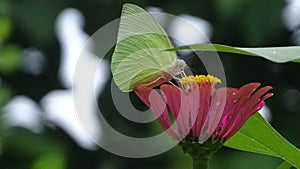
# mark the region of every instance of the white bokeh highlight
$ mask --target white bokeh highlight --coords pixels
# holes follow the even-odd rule
[[[294,43],[296,45],[300,45],[300,27],[298,30],[294,31],[291,37],[292,39],[292,43]]]
[[[44,72],[46,61],[44,54],[39,50],[35,48],[31,47],[23,50],[22,65],[21,67],[22,71],[33,75],[39,75]]]
[[[16,96],[7,103],[5,107],[1,108],[4,113],[3,117],[2,118],[5,128],[18,127],[22,127],[27,129],[35,133],[41,133],[43,128],[42,121],[41,112],[42,112],[38,104],[31,99],[25,96]]]
[[[89,37],[83,30],[84,24],[84,19],[82,14],[78,10],[71,8],[64,10],[58,15],[55,26],[55,31],[61,47],[61,60],[59,70],[59,76],[62,83],[66,88],[72,88],[76,64],[81,52],[87,41]]]
[[[271,122],[272,118],[272,113],[270,109],[267,105],[264,105],[261,110],[258,111],[266,121]]]
[[[64,86],[68,89],[64,90],[58,90],[50,92],[41,100],[41,104],[46,114],[47,119],[53,122],[62,128],[79,143],[82,147],[89,149],[94,149],[96,147],[93,141],[89,139],[89,136],[100,139],[101,135],[101,126],[99,121],[96,116],[97,110],[97,106],[94,100],[100,93],[106,82],[108,75],[108,66],[106,62],[102,61],[90,52],[85,50],[82,52],[89,37],[83,30],[83,16],[78,10],[70,8],[62,11],[57,18],[56,27],[56,32],[62,48],[61,57],[61,64],[59,68],[59,77]],[[79,56],[84,57],[80,64],[85,71],[81,74],[79,79],[76,81],[73,80],[75,75],[75,70]],[[78,107],[82,110],[76,111],[74,104],[74,96],[83,99]],[[85,84],[87,76],[93,76],[95,81],[95,85]],[[95,75],[92,71],[96,69],[98,70]],[[98,67],[99,62],[103,63]],[[83,129],[82,125],[86,126]],[[80,115],[76,113],[81,113]]]
[[[163,15],[164,10],[160,8],[150,6],[152,7],[147,7],[146,9],[160,24],[166,31],[169,36],[173,38],[172,40],[175,46],[176,47],[186,45],[196,44],[209,43],[212,36],[213,30],[213,28],[211,24],[207,21],[199,17],[194,16],[187,14],[181,14],[176,17],[168,17],[167,15]],[[191,51],[177,51],[178,53],[183,55],[187,55],[191,54]]]
[[[94,106],[90,100],[82,99],[84,101],[81,106],[86,111],[85,119],[80,121],[88,124],[89,128],[83,130],[78,118],[74,104],[73,99],[73,93],[68,90],[56,90],[47,94],[41,101],[41,106],[43,107],[45,114],[45,118],[50,121],[54,123],[63,129],[82,147],[88,149],[96,149],[95,145],[89,138],[86,134],[84,130],[88,130],[90,134],[94,137],[100,137],[101,133],[101,127],[97,119],[96,114],[91,112],[95,112]]]
[[[286,27],[291,31],[293,31],[299,28],[300,28],[300,0],[287,0],[287,4],[284,8],[282,13],[283,21]]]
[[[67,133],[82,147],[88,149],[94,149],[98,146],[89,138],[100,139],[102,131],[101,125],[97,117],[97,110],[96,99],[102,91],[109,76],[109,67],[107,62],[92,54],[85,45],[89,37],[83,30],[84,19],[82,14],[77,9],[69,8],[64,10],[58,15],[55,27],[57,37],[61,46],[61,63],[59,67],[59,78],[66,90],[57,90],[51,91],[42,98],[40,102],[41,107],[31,99],[24,96],[17,96],[10,101],[3,109],[4,113],[3,117],[7,128],[17,126],[26,128],[33,132],[40,133],[43,127],[43,120],[51,122],[60,127]],[[75,75],[75,69],[80,55],[81,58],[80,67],[82,70],[76,81],[73,80]],[[43,55],[35,50],[26,51],[29,58],[36,54]],[[76,111],[74,104],[74,97],[80,98],[80,104],[76,108],[81,109]],[[28,69],[24,69],[32,74],[38,74],[40,69]],[[93,78],[94,84],[88,84],[85,78]],[[40,67],[43,62],[37,62],[36,68]]]
[[[173,39],[175,46],[180,46],[193,44],[206,43],[210,42],[209,38],[211,37],[212,33],[212,26],[206,21],[200,18],[185,14],[181,14],[173,20],[171,22],[168,26],[167,32],[168,32],[171,37],[178,37],[178,39]]]
[[[300,0],[286,0],[287,5],[283,8],[282,15],[283,22],[287,29],[292,32],[291,40],[293,44],[298,45],[300,45]]]
[[[162,15],[163,12],[164,14],[164,10],[160,8],[151,6],[147,7],[146,6],[146,11],[150,13],[158,22],[165,30],[167,28],[168,24],[171,21],[167,20],[169,19],[166,15]]]

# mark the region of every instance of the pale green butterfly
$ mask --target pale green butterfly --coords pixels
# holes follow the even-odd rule
[[[163,51],[167,49],[173,48],[173,46],[164,30],[154,18],[154,17],[138,6],[131,4],[125,4],[123,7],[118,34],[117,43],[112,57],[111,68],[114,80],[119,89],[124,92],[128,92],[133,90],[135,85],[140,84],[148,86],[154,86],[158,85],[162,82],[165,82],[170,80],[177,75],[180,74],[186,65],[184,61],[177,58],[176,52],[172,51]]]

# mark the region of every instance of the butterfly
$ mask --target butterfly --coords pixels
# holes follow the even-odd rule
[[[129,92],[133,90],[135,85],[140,84],[153,87],[165,82],[169,81],[176,76],[180,74],[186,65],[185,61],[178,59],[175,51],[166,51],[166,49],[174,48],[167,34],[153,16],[140,7],[132,4],[124,4],[123,7],[119,25],[117,41],[114,52],[112,56],[111,69],[114,81],[121,91],[125,92]]]

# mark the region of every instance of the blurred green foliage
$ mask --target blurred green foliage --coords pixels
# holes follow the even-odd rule
[[[3,43],[4,40],[9,36],[11,29],[11,23],[9,19],[8,18],[0,17],[0,26],[1,24],[0,31],[0,44]]]
[[[62,169],[66,168],[66,166],[64,156],[63,156],[59,153],[55,153],[57,154],[49,154],[39,157],[33,164],[32,169]]]
[[[11,97],[12,93],[11,94],[11,90],[8,86],[4,85],[0,85],[0,107],[3,107],[6,103]]]
[[[60,56],[60,47],[54,33],[54,26],[55,20],[60,11],[68,7],[74,7],[78,9],[84,14],[86,22],[85,31],[90,35],[102,26],[120,16],[122,4],[126,2],[134,3],[143,7],[150,6],[158,6],[167,12],[175,15],[185,13],[203,18],[212,24],[214,30],[212,42],[236,46],[281,46],[290,45],[290,33],[285,29],[281,19],[281,13],[286,1],[280,0],[267,0],[263,1],[253,0],[207,0],[203,1],[193,0],[182,1],[178,0],[153,1],[147,0],[142,1],[134,0],[125,1],[121,0],[55,0],[51,1],[39,0],[0,0],[0,108],[11,98],[16,95],[25,95],[38,102],[45,94],[54,89],[63,89],[57,77],[57,72]],[[117,156],[105,151],[100,148],[94,151],[81,149],[63,130],[48,122],[44,122],[44,131],[40,134],[33,133],[25,129],[18,128],[6,129],[1,126],[0,137],[0,148],[2,144],[0,155],[0,169],[45,169],[49,168],[62,169],[80,169],[84,168],[93,169],[99,168],[104,169],[127,169],[131,168],[142,169],[152,168],[171,169],[190,168],[191,162],[187,154],[182,154],[181,150],[177,147],[163,154],[154,157],[143,159],[131,159]],[[300,81],[294,77],[299,73],[299,64],[294,63],[278,64],[259,58],[252,58],[229,54],[220,54],[226,72],[227,84],[234,87],[238,87],[247,82],[258,81],[266,85],[273,85],[275,96],[266,102],[273,114],[272,125],[286,138],[300,148],[299,122],[300,116],[300,104],[296,104],[296,109],[290,109],[286,104],[286,91],[291,89],[300,90]],[[255,168],[259,169],[276,168],[282,160],[271,157],[232,150],[224,148],[211,160],[211,168],[249,169]],[[100,108],[106,110],[104,116],[113,126],[117,130],[137,136],[145,136],[145,133],[155,134],[163,130],[155,123],[148,125],[133,123],[123,118],[114,108],[110,93],[110,80],[99,100]],[[19,69],[21,64],[22,56],[22,50],[30,47],[35,47],[44,53],[47,60],[46,70],[41,74],[37,76],[26,74]],[[187,63],[198,72],[205,72],[199,59],[191,56]]]
[[[15,71],[20,67],[21,63],[21,50],[18,46],[14,45],[10,44],[12,45],[7,45],[0,48],[0,72],[5,73],[10,73]]]

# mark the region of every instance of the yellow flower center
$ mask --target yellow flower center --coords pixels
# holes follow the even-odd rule
[[[197,83],[200,84],[204,82],[208,85],[213,85],[213,86],[217,84],[217,83],[221,83],[221,80],[218,78],[208,74],[207,76],[203,75],[197,75],[195,76],[196,80]]]
[[[179,81],[184,87],[184,88],[188,88],[188,89],[192,87],[193,89],[194,84],[196,84],[200,85],[205,84],[210,86],[214,86],[218,83],[221,83],[221,80],[218,78],[208,74],[207,76],[205,75],[188,76],[186,77],[181,78]]]

